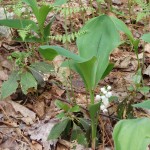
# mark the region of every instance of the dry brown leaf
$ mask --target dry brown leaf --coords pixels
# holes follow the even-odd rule
[[[20,119],[23,121],[27,124],[33,124],[36,118],[36,114],[32,111],[25,107],[26,106],[20,105],[20,104],[13,101],[6,101],[11,104],[17,113],[18,112],[22,114],[20,115],[24,116]]]
[[[9,61],[5,60],[1,62],[2,67],[4,67],[10,70],[12,69],[12,65]]]
[[[146,69],[143,74],[150,76],[150,64]]]
[[[29,130],[28,133],[30,135],[30,139],[33,140],[40,141],[42,144],[44,148],[43,150],[51,150],[55,149],[56,144],[57,140],[51,140],[47,141],[48,136],[50,132],[50,131],[52,128],[57,122],[56,120],[51,120],[46,122],[42,121],[38,123],[35,123],[32,128],[32,129]]]
[[[39,118],[42,118],[44,116],[45,112],[45,105],[44,101],[36,101],[33,105],[32,109],[35,111]]]
[[[150,53],[150,43],[149,43],[145,45],[144,50],[145,52]]]
[[[6,71],[1,70],[0,73],[0,80],[4,81],[8,79],[8,77],[7,73],[4,72]]]
[[[36,150],[42,150],[42,145],[37,142],[33,141],[32,144],[33,149]]]

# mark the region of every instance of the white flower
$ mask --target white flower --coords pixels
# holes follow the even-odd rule
[[[106,91],[104,87],[100,89],[101,91],[102,92]]]
[[[107,94],[107,91],[105,90],[104,89],[103,94]]]
[[[107,90],[111,90],[111,86],[107,86]]]
[[[103,104],[107,107],[109,106],[109,102],[108,99],[104,99],[106,100],[103,100]]]
[[[101,97],[100,95],[96,95],[95,100],[98,101],[102,98]]]
[[[109,110],[105,109],[104,108],[103,113],[107,113],[108,111]]]
[[[110,98],[112,96],[112,92],[107,92],[106,95],[107,98]]]
[[[105,97],[107,96],[102,95],[104,96],[101,96],[101,98],[102,100],[107,98]]]
[[[101,105],[100,108],[103,112],[104,109],[106,109],[105,105]]]

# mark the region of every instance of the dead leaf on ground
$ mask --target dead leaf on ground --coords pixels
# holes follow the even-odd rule
[[[150,43],[149,43],[145,45],[144,50],[145,52],[150,53]]]
[[[150,64],[146,69],[143,74],[150,76]]]
[[[33,124],[36,118],[36,114],[32,111],[25,107],[26,106],[20,105],[20,104],[13,101],[7,101],[8,103],[12,105],[16,112],[22,113],[21,114],[23,117],[20,119],[23,121],[27,124]]]
[[[50,132],[50,131],[52,128],[58,121],[54,120],[49,120],[51,121],[40,121],[39,123],[35,123],[32,128],[32,129],[29,130],[28,133],[30,135],[30,139],[33,140],[40,141],[40,143],[42,143],[44,149],[42,150],[51,150],[55,149],[55,148],[57,141],[58,140],[51,140],[47,141],[48,136]]]
[[[1,70],[0,73],[0,80],[4,81],[8,79],[8,74],[3,70]]]
[[[40,119],[41,118],[44,116],[45,112],[45,105],[44,101],[38,101],[40,100],[36,101],[33,105],[32,109],[35,113],[36,111],[36,113]]]

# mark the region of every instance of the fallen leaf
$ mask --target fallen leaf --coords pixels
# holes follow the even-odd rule
[[[45,112],[45,105],[44,101],[37,101],[33,104],[33,108],[31,108],[35,111],[39,118],[42,118],[44,116]]]
[[[145,45],[144,50],[145,52],[150,53],[150,43],[149,43]]]
[[[36,114],[32,111],[25,107],[26,106],[20,105],[20,104],[13,101],[6,101],[11,104],[17,113],[18,112],[22,114],[20,115],[24,116],[20,119],[23,121],[27,124],[30,125],[28,124],[33,124],[36,118]]]
[[[150,64],[146,69],[143,74],[150,76]]]
[[[55,149],[55,148],[57,141],[58,140],[51,140],[47,141],[48,136],[50,132],[50,131],[52,128],[58,121],[54,120],[49,120],[51,121],[47,121],[46,124],[44,121],[38,122],[40,123],[35,123],[32,128],[32,129],[29,130],[28,133],[30,135],[30,139],[33,140],[40,141],[42,144],[44,148],[43,150],[51,150]]]
[[[8,75],[2,70],[0,72],[0,80],[4,81],[8,79]]]
[[[5,60],[1,62],[2,67],[4,67],[10,70],[12,69],[12,66],[10,62],[6,60]]]

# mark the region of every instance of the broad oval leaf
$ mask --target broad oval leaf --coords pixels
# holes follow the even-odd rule
[[[146,42],[150,43],[150,33],[145,33],[147,34],[142,34],[144,35],[140,38]]]
[[[65,129],[70,120],[67,118],[63,120],[55,125],[54,126],[51,130],[49,136],[48,135],[48,140],[55,139],[59,138],[61,134]]]
[[[150,143],[150,119],[148,118],[139,118],[137,119],[130,119],[119,121],[115,127],[113,133],[113,137],[115,146],[115,150],[146,150],[147,147]]]
[[[20,85],[21,83],[21,88],[24,94],[27,94],[28,93],[28,89],[33,88],[37,89],[37,82],[33,76],[30,72],[24,72],[26,73],[22,73],[21,76]]]
[[[85,25],[81,30],[81,31],[86,29],[87,33],[77,38],[77,44],[79,51],[79,55],[84,58],[86,59],[90,59],[93,55],[94,56],[97,58],[97,66],[96,64],[92,67],[95,67],[96,72],[95,76],[92,77],[95,79],[90,79],[95,81],[94,86],[94,87],[98,84],[99,80],[103,77],[103,75],[107,68],[109,64],[109,56],[113,49],[117,47],[120,43],[120,37],[116,27],[112,20],[108,16],[104,15],[97,17],[92,19],[85,24]]]
[[[134,107],[146,109],[150,109],[150,99],[149,100],[145,100],[145,101],[137,104],[131,105]]]
[[[19,80],[19,76],[17,71],[16,71],[12,72],[12,73],[9,77],[9,79],[2,84],[1,93],[1,98],[3,99],[9,96],[15,92],[18,86],[18,82],[17,81]]]

